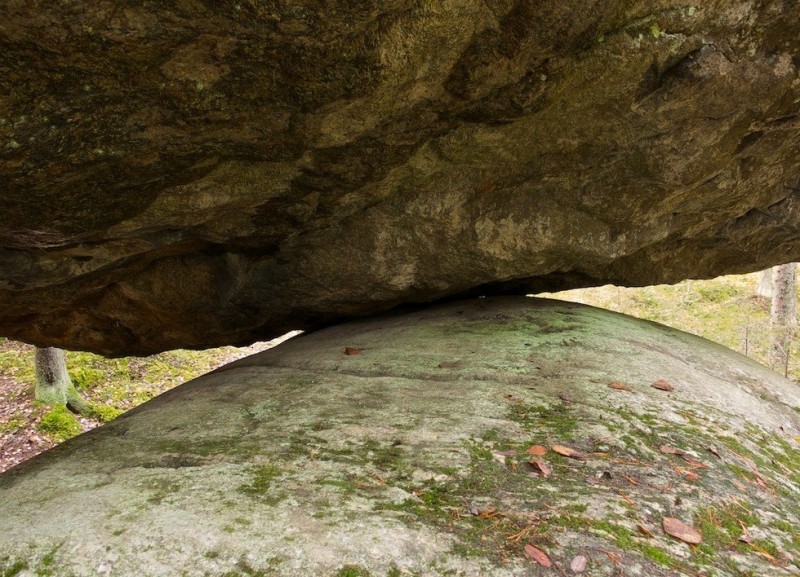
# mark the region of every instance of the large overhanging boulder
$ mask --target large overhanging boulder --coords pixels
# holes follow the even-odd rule
[[[298,338],[179,387],[106,426],[71,441],[0,476],[0,574],[84,576],[269,575],[290,577],[511,576],[578,575],[584,557],[587,576],[796,576],[800,567],[800,456],[800,387],[728,349],[673,329],[586,306],[520,297],[479,299],[332,327]]]
[[[86,0],[41,4],[8,0],[0,8],[0,334],[34,342],[119,354],[244,342],[383,310],[404,302],[425,302],[475,290],[487,293],[516,292],[605,283],[644,284],[748,270],[800,258],[796,178],[800,171],[799,9],[790,0],[677,2],[672,0],[568,1],[459,0],[224,2],[168,1],[149,3]]]

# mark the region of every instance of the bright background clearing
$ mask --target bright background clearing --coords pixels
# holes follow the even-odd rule
[[[600,307],[668,325],[709,339],[750,357],[769,367],[770,319],[770,300],[756,295],[758,272],[753,274],[728,276],[710,280],[688,280],[675,285],[661,285],[638,288],[622,288],[609,285],[601,287],[542,294],[536,296],[568,300]],[[800,365],[798,361],[798,342],[790,352],[788,377],[796,381],[800,380]],[[784,373],[784,367],[775,367],[776,372]]]

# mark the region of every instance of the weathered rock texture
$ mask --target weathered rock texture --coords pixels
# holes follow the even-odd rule
[[[0,476],[0,572],[25,568],[28,574],[143,576],[156,575],[265,575],[330,577],[423,575],[498,576],[560,575],[576,556],[586,556],[592,577],[618,575],[800,576],[800,457],[800,388],[730,350],[670,328],[582,305],[522,298],[468,300],[414,313],[351,323],[297,338],[181,386],[108,425],[65,444]],[[699,530],[704,541],[693,548],[663,533],[663,518],[677,518]],[[551,474],[545,479],[528,462],[528,447],[564,445],[584,454],[579,460],[549,452],[539,458]],[[544,550],[556,567],[546,570],[524,556],[525,544]],[[672,392],[650,386],[658,380],[669,382]],[[608,387],[616,381],[630,390]]]
[[[800,258],[796,180],[800,170],[800,11],[795,1],[553,0],[403,0],[383,3],[357,0],[278,0],[130,2],[99,0],[41,4],[6,0],[0,7],[0,334],[39,343],[120,354],[251,341],[390,308],[398,303],[431,301],[477,289],[487,293],[531,291],[604,283],[643,284],[748,270]]]

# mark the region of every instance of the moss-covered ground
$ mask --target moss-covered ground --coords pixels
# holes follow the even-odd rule
[[[68,368],[72,382],[80,394],[89,404],[92,413],[77,417],[35,402],[33,395],[35,380],[33,361],[33,346],[0,338],[0,449],[0,471],[10,467],[24,457],[30,457],[42,450],[104,423],[166,391],[236,359],[268,348],[269,343],[261,343],[245,348],[224,347],[205,351],[175,350],[148,357],[136,357],[109,359],[91,353],[66,351]]]
[[[524,544],[533,543],[542,550],[564,550],[564,544],[583,544],[574,550],[591,550],[593,540],[614,546],[607,556],[614,564],[640,566],[646,575],[735,575],[767,575],[770,570],[800,570],[800,541],[796,528],[800,522],[800,506],[797,482],[800,477],[800,453],[777,436],[767,438],[754,427],[744,438],[751,444],[757,443],[761,450],[749,451],[733,437],[719,437],[706,427],[689,425],[679,428],[628,412],[621,421],[609,413],[602,419],[614,438],[585,440],[585,423],[602,416],[593,411],[574,410],[569,407],[533,407],[511,401],[508,418],[521,424],[526,435],[516,438],[505,437],[492,430],[466,444],[471,464],[454,475],[442,468],[444,481],[410,482],[402,458],[392,458],[395,476],[385,473],[382,483],[397,483],[413,496],[401,503],[377,503],[376,509],[398,511],[407,522],[432,526],[456,536],[455,554],[492,559],[500,565],[524,556]],[[582,458],[577,460],[549,451],[542,458],[552,469],[547,478],[533,465],[526,449],[550,439],[581,448]],[[683,514],[704,539],[698,546],[684,545],[663,533],[662,517]],[[784,474],[760,473],[757,464],[766,458],[786,463]],[[664,454],[658,449],[666,443],[680,449],[681,455]],[[721,441],[725,446],[711,454],[708,448]],[[685,547],[684,555],[676,554],[676,547]],[[578,421],[583,425],[573,436]],[[347,490],[357,492],[357,484]]]

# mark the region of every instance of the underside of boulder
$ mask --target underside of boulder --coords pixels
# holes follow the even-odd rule
[[[574,575],[644,575],[655,577],[693,575],[781,577],[800,574],[800,457],[800,389],[776,374],[725,348],[664,326],[581,305],[540,299],[501,297],[465,301],[323,329],[222,368],[171,391],[95,431],[72,440],[0,476],[0,574],[80,576],[237,575],[342,577]]]
[[[427,302],[469,294],[523,293],[608,283],[639,285],[752,270],[800,258],[798,203],[800,164],[800,12],[795,1],[553,0],[404,0],[389,2],[338,0],[159,1],[82,0],[45,4],[7,0],[0,9],[0,334],[32,342],[113,354],[145,354],[169,348],[240,344],[382,311],[402,303]]]

